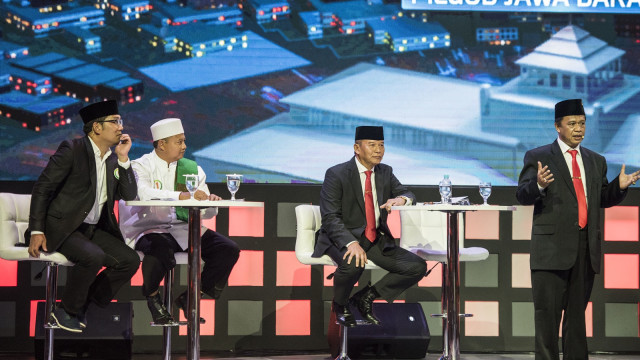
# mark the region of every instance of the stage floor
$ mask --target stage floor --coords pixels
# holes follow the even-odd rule
[[[200,360],[331,360],[330,354],[307,354],[291,355],[269,356],[263,356],[251,354],[251,356],[243,356],[241,355],[230,357],[228,352],[223,354],[202,354]],[[534,360],[534,354],[487,354],[463,353],[460,358],[466,360],[492,360],[496,359],[503,360]],[[591,354],[589,360],[640,360],[640,354],[629,355]],[[35,360],[35,356],[31,354],[0,354],[0,359],[5,360]],[[161,358],[161,354],[134,354],[131,360],[157,360]],[[427,360],[438,360],[441,354],[429,354],[424,358]],[[173,354],[172,360],[186,360],[186,355]]]

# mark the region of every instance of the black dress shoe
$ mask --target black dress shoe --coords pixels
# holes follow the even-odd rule
[[[158,292],[156,295],[150,296],[147,297],[147,304],[150,311],[155,325],[166,325],[174,322],[173,318],[164,305],[161,300]]]
[[[61,307],[56,307],[56,309],[50,314],[58,327],[67,331],[71,332],[80,333],[82,332],[82,328],[79,322],[77,317],[68,313]]]
[[[189,320],[188,313],[188,312],[187,291],[186,293],[186,291],[179,296],[175,299],[175,305],[182,310],[184,318]],[[201,316],[199,320],[200,324],[205,324],[206,320],[203,318]]]
[[[372,308],[373,300],[380,296],[374,288],[370,284],[352,296],[349,302],[357,307],[362,316],[364,320],[371,324],[375,325],[379,325],[380,321],[374,316]]]
[[[332,310],[335,314],[336,320],[340,325],[347,327],[355,327],[357,324],[354,316],[350,310],[349,305],[340,305],[333,301],[332,304]]]

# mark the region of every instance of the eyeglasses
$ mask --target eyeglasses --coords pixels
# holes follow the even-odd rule
[[[120,119],[108,120],[99,121],[99,122],[103,123],[107,122],[116,124],[117,125],[121,126],[123,125],[123,121],[120,117]]]

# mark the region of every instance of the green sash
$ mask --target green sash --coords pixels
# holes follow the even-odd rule
[[[177,161],[176,173],[175,186],[173,190],[183,192],[188,191],[186,187],[186,179],[184,175],[198,175],[198,166],[195,161],[184,158]],[[186,222],[188,220],[189,210],[182,207],[176,207],[176,214],[178,219]]]

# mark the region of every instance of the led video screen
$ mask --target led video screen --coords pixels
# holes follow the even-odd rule
[[[25,6],[3,3],[2,39],[3,55],[0,79],[0,180],[35,180],[62,139],[84,136],[78,110],[87,103],[107,99],[119,100],[125,131],[133,138],[132,160],[153,150],[149,125],[164,118],[182,118],[188,145],[186,156],[195,160],[206,170],[208,182],[224,182],[226,173],[243,173],[245,182],[270,183],[321,183],[327,168],[353,157],[354,127],[361,125],[384,126],[386,151],[383,162],[392,166],[398,178],[407,185],[435,185],[448,173],[454,185],[476,185],[483,180],[499,186],[516,185],[525,151],[555,141],[554,104],[563,99],[582,98],[587,116],[587,129],[583,145],[606,156],[611,179],[624,162],[630,170],[640,167],[639,123],[640,99],[640,21],[637,2],[629,1],[608,3],[582,0],[548,2],[547,11],[532,8],[542,1],[400,1],[242,0],[189,0],[173,2],[107,0],[91,3],[32,4]],[[560,13],[562,5],[575,13]]]

